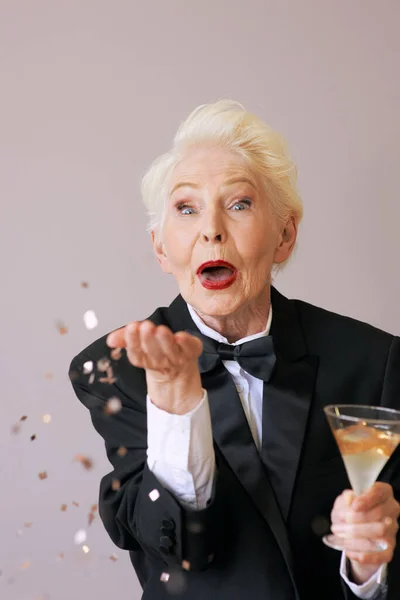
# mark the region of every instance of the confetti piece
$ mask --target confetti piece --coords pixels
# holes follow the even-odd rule
[[[159,499],[160,495],[159,491],[157,489],[153,489],[149,494],[150,499],[154,502],[155,501]]]
[[[80,454],[78,454],[77,456],[76,454],[75,460],[79,461],[84,467],[87,470],[89,470],[93,468],[93,460]]]
[[[105,373],[110,366],[110,362],[107,358],[103,358],[99,360],[98,360],[96,365],[98,370]]]
[[[32,524],[31,522],[26,522],[25,524],[24,522],[24,527],[27,528],[31,528]]]
[[[112,359],[114,360],[118,360],[121,358],[122,354],[122,348],[120,348],[116,347],[118,348],[113,348],[110,353]]]
[[[43,422],[47,424],[48,423],[51,421],[51,415],[48,414],[44,414],[42,418]]]
[[[84,313],[83,319],[86,327],[86,328],[90,330],[95,328],[98,324],[98,320],[96,315],[93,310],[89,310]]]
[[[30,567],[31,563],[30,561],[26,561],[21,565],[21,569],[26,569]]]
[[[50,380],[54,378],[54,376],[52,372],[46,372],[44,373],[44,377],[46,380]]]
[[[45,471],[38,473],[39,479],[43,480],[47,478],[48,476],[46,471]]]
[[[92,384],[93,383],[95,378],[95,374],[93,372],[90,376],[89,380],[88,381],[89,384]]]
[[[112,397],[108,399],[108,400],[105,407],[105,413],[109,415],[115,414],[119,412],[122,408],[122,404],[121,400],[117,397]]]
[[[112,482],[111,487],[113,491],[118,491],[120,489],[121,485],[119,480],[117,479],[113,479]]]
[[[28,417],[25,415],[23,415],[20,419],[21,422],[26,421]]]
[[[33,434],[32,436],[31,434],[30,440],[33,441],[35,440],[37,436],[35,435],[37,434]]]
[[[90,551],[89,547],[87,545],[83,545],[82,548],[83,552],[86,554]]]
[[[62,551],[60,554],[59,552],[57,559],[59,560],[63,560],[65,556],[65,555]]]
[[[11,429],[11,434],[17,435],[20,431],[21,427],[19,423],[15,424],[14,424]]]
[[[67,504],[62,504],[60,508],[60,509],[62,512],[66,512],[67,510]]]
[[[163,572],[160,577],[160,581],[164,582],[168,582],[169,578],[170,578],[170,574],[168,573]]]
[[[93,512],[90,512],[88,516],[88,526],[90,526],[95,519],[95,516]]]
[[[84,374],[88,374],[92,372],[93,368],[93,361],[86,361],[83,365],[83,372]]]
[[[78,530],[75,534],[74,539],[75,544],[79,545],[84,543],[85,542],[87,538],[87,534],[85,530],[81,529],[82,530]]]
[[[183,560],[182,563],[182,568],[187,571],[191,570],[190,569],[190,562],[186,560]]]
[[[98,506],[97,504],[93,504],[91,508],[92,513],[93,512],[96,512],[98,510]]]
[[[79,507],[79,503],[75,501],[73,501],[72,504],[77,507]]]
[[[114,562],[118,560],[118,558],[116,554],[115,553],[110,556],[110,560]]]
[[[86,289],[87,288],[89,287],[89,283],[85,281],[82,281],[81,283],[81,287]]]
[[[68,329],[61,320],[56,323],[56,326],[60,334],[61,335],[65,335],[67,332],[68,334]]]
[[[117,451],[118,456],[122,457],[126,456],[127,452],[128,452],[127,448],[120,446]]]
[[[79,373],[77,371],[73,370],[72,369],[69,373],[70,381],[72,382],[76,381],[79,377]]]

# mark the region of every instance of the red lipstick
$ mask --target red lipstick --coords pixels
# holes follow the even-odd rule
[[[237,277],[238,271],[233,265],[223,260],[218,260],[214,261],[208,261],[200,265],[197,271],[197,275],[199,278],[200,282],[204,288],[212,290],[220,290],[225,289],[234,283]]]

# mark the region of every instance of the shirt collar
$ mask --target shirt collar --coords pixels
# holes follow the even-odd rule
[[[263,331],[243,338],[235,342],[230,344],[226,338],[219,333],[208,326],[204,323],[195,310],[191,305],[187,304],[188,309],[191,317],[195,324],[202,334],[207,336],[221,343],[233,345],[238,345],[261,337],[268,336],[270,331],[272,320],[272,306],[271,304],[268,319],[266,327]]]

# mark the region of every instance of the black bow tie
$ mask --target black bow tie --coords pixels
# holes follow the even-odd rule
[[[190,330],[186,331],[202,340],[203,346],[203,352],[199,359],[199,365],[201,373],[207,372],[213,369],[220,361],[231,360],[237,361],[244,370],[251,375],[266,382],[268,382],[272,374],[276,361],[276,357],[271,336],[264,336],[239,345],[231,345],[219,342],[202,334],[201,332]]]

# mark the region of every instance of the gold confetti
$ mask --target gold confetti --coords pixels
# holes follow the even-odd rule
[[[33,441],[35,440],[37,436],[35,435],[37,434],[33,434],[32,436],[31,434],[30,440]]]
[[[75,460],[79,461],[87,471],[93,468],[93,460],[80,454],[78,454],[77,456],[76,454]]]
[[[119,480],[117,479],[113,479],[112,482],[111,487],[113,491],[118,491],[120,489],[121,485]]]
[[[48,414],[44,414],[42,418],[43,422],[47,424],[48,423],[51,421],[51,415]]]
[[[81,283],[81,287],[86,289],[87,288],[89,287],[89,283],[85,281],[82,281]]]
[[[62,504],[60,508],[61,511],[63,512],[67,511],[67,504]]]
[[[63,322],[59,321],[56,324],[56,326],[60,334],[61,335],[65,335],[67,332],[68,334],[68,328],[65,326]]]
[[[47,478],[48,476],[46,471],[45,471],[38,473],[39,479],[43,480]]]
[[[183,560],[182,563],[182,568],[187,571],[191,570],[190,569],[190,562],[186,560]]]
[[[25,415],[23,415],[20,419],[21,422],[26,421],[28,417]]]
[[[96,365],[98,370],[105,373],[110,366],[110,362],[107,358],[103,358],[99,360],[98,360]]]
[[[19,433],[21,428],[20,424],[18,423],[16,424],[14,424],[11,429],[11,434],[13,434],[15,435]]]
[[[121,358],[122,352],[122,348],[116,347],[118,348],[113,348],[110,353],[111,358],[114,360],[118,360]]]
[[[26,522],[25,524],[24,522],[24,527],[27,528],[31,528],[32,524],[31,522]]]
[[[28,561],[26,561],[21,565],[21,569],[25,569],[30,568],[28,567],[32,564],[31,563],[28,559]]]
[[[46,380],[50,380],[54,378],[54,376],[52,372],[46,372],[44,373],[44,377]]]
[[[65,556],[65,555],[62,551],[61,553],[59,553],[57,558],[59,559],[57,560],[63,560]]]
[[[110,557],[110,560],[114,562],[118,560],[118,558],[116,554],[112,554]]]
[[[87,554],[90,550],[88,546],[87,545],[83,545],[82,548],[83,552]]]
[[[128,449],[122,446],[118,448],[117,452],[118,456],[123,457],[127,455]]]
[[[79,503],[75,501],[73,501],[72,504],[77,507],[79,507]]]
[[[91,508],[92,513],[93,512],[96,512],[98,510],[98,506],[97,504],[93,504]]]
[[[94,520],[95,518],[95,516],[93,512],[90,512],[88,516],[88,526],[90,526]]]
[[[113,397],[108,399],[104,410],[106,414],[110,415],[118,413],[121,409],[122,408],[122,404],[121,400],[117,397]]]

